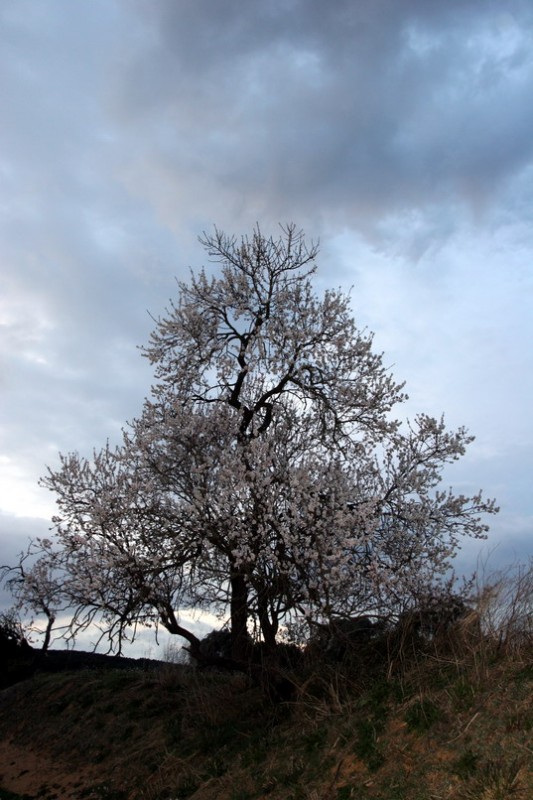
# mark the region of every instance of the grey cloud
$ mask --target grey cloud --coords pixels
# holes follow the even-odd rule
[[[507,4],[504,14],[499,7],[471,2],[436,4],[413,2],[264,3],[210,5],[162,0],[156,6],[141,4],[150,34],[137,52],[129,51],[117,90],[125,116],[137,129],[137,152],[143,152],[142,140],[152,141],[162,127],[175,133],[158,154],[144,154],[172,175],[192,172],[209,176],[208,185],[218,188],[231,185],[233,194],[254,197],[254,186],[260,185],[270,204],[284,212],[292,207],[307,215],[319,207],[365,221],[386,209],[435,202],[456,194],[474,200],[498,191],[501,182],[531,160],[531,90],[533,74],[528,27],[533,15],[521,2]]]
[[[33,517],[21,517],[0,512],[0,566],[15,566],[19,553],[26,550],[31,539],[48,536],[50,524],[47,520]],[[0,588],[0,613],[13,604],[13,598],[3,584]]]

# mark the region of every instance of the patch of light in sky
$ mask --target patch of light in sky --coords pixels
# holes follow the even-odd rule
[[[488,60],[498,61],[500,66],[510,67],[512,71],[520,66],[520,60],[513,60],[513,57],[523,52],[525,48],[530,46],[531,34],[519,25],[510,13],[501,13],[493,17],[489,17],[487,23],[469,36],[466,41],[466,46],[476,57],[478,64],[478,69],[482,68]]]
[[[28,475],[21,465],[17,464],[14,460],[4,455],[0,457],[0,506],[2,513],[9,514],[19,517],[32,517],[50,519],[56,511],[55,504],[48,493],[35,484],[33,477]]]
[[[153,627],[138,625],[137,634],[134,642],[125,642],[123,648],[123,655],[132,658],[146,658],[160,660],[168,660],[167,656],[174,650],[179,650],[186,642],[178,636],[170,634],[163,628],[159,629],[156,643]],[[107,653],[109,643],[106,637],[101,638],[101,632],[96,624],[90,625],[69,642],[60,637],[61,628],[68,625],[71,620],[71,615],[65,614],[57,617],[54,627],[55,635],[53,635],[50,647],[57,650],[70,649],[92,651],[96,648],[97,652]],[[180,612],[180,620],[188,625],[188,629],[200,639],[205,637],[211,630],[220,628],[222,623],[216,616],[208,612],[202,612],[194,610]],[[39,620],[32,625],[31,641],[34,647],[39,647],[46,627],[45,621]],[[24,625],[31,625],[30,620],[24,620]]]
[[[408,49],[417,55],[423,57],[436,50],[441,46],[442,40],[441,36],[429,31],[428,29],[423,28],[420,24],[412,23],[405,28],[404,36]]]

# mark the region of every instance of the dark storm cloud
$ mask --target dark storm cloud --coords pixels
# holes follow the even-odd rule
[[[207,174],[213,183],[249,198],[252,204],[264,202],[286,212],[295,207],[304,214],[321,209],[340,216],[358,214],[361,222],[400,207],[447,200],[454,195],[475,203],[488,199],[506,178],[514,176],[531,158],[532,91],[531,8],[519,2],[500,4],[472,2],[350,2],[206,3],[161,1],[139,4],[147,34],[137,53],[130,52],[118,88],[123,116],[151,142],[162,122],[174,132],[154,158],[170,170]]]

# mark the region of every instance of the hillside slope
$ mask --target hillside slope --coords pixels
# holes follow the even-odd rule
[[[156,800],[187,797],[196,800],[339,800],[380,798],[384,800],[506,800],[533,797],[533,659],[523,649],[517,654],[473,650],[460,654],[426,653],[392,669],[391,664],[355,671],[352,666],[323,666],[300,677],[301,694],[293,703],[273,705],[242,676],[195,671],[188,667],[169,665],[150,671],[115,669],[39,675],[0,692],[0,799],[23,795],[50,800],[61,798]]]

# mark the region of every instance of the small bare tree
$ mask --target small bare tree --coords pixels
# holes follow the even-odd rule
[[[42,642],[41,649],[44,654],[49,646],[56,617],[61,605],[63,593],[59,580],[54,559],[51,554],[48,540],[41,540],[37,542],[30,542],[26,550],[21,552],[15,566],[4,566],[0,568],[0,582],[4,582],[6,586],[11,592],[15,601],[14,611],[29,619],[27,626],[28,631],[35,633],[34,624],[34,617],[44,617],[46,621],[44,631],[40,628],[36,631],[42,635]]]

